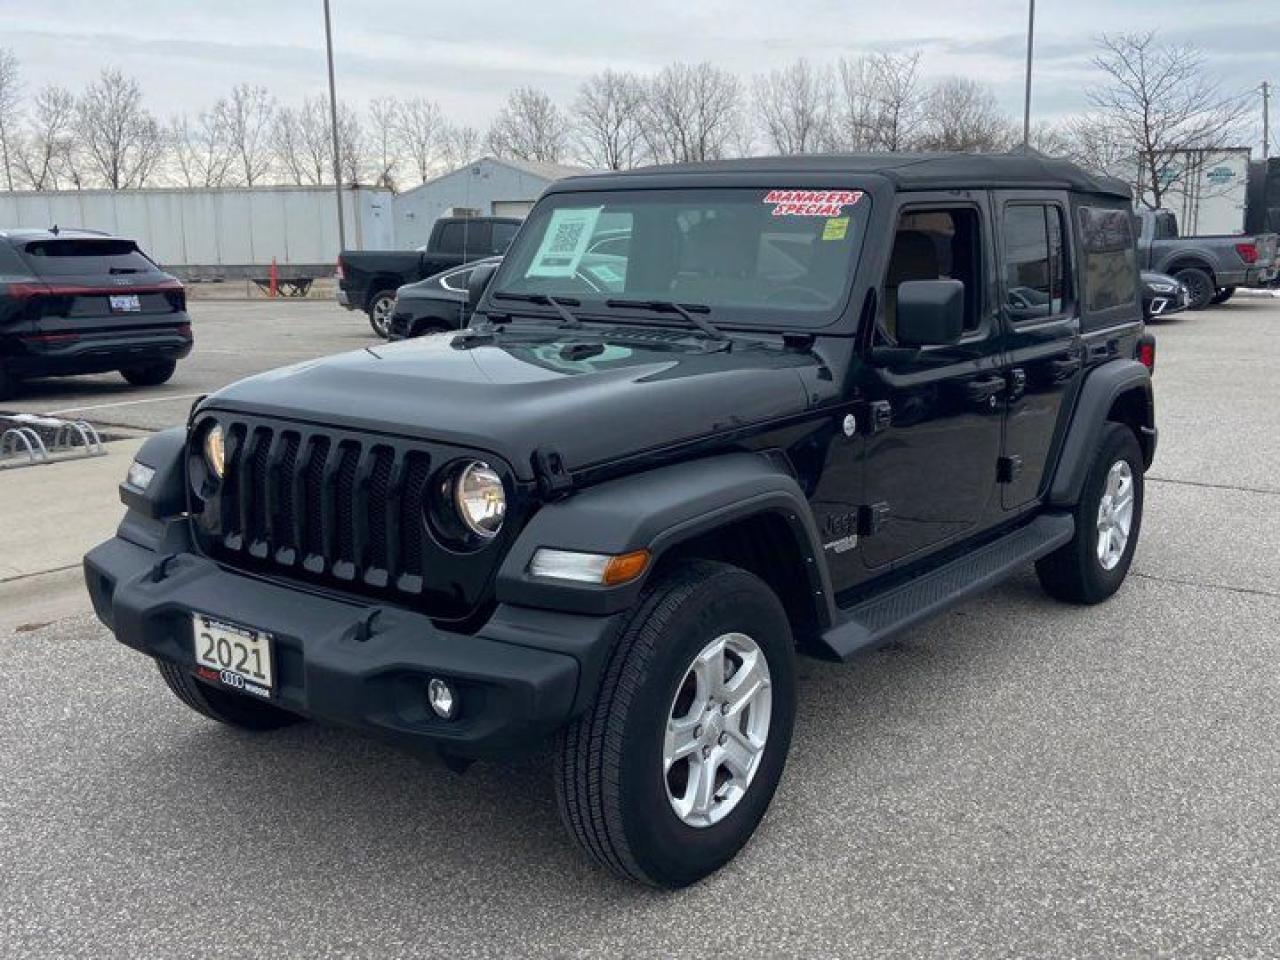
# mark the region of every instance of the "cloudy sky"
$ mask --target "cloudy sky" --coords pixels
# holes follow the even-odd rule
[[[1009,113],[1020,113],[1027,0],[918,0],[912,3],[857,0],[655,0],[585,3],[568,0],[494,0],[472,3],[395,0],[332,0],[339,97],[358,102],[378,95],[426,95],[439,101],[451,119],[484,128],[512,86],[533,83],[567,104],[582,77],[605,67],[652,71],[673,60],[710,60],[745,76],[805,57],[818,63],[869,50],[922,49],[927,75],[963,74],[991,83]],[[325,89],[321,0],[0,0],[0,43],[19,55],[29,89],[54,81],[76,89],[107,65],[139,77],[151,109],[160,116],[197,112],[239,81],[265,85],[283,102]],[[1089,63],[1091,38],[1098,33],[1156,28],[1167,40],[1194,40],[1229,87],[1243,91],[1266,79],[1280,85],[1280,1],[1256,0],[1039,0],[1035,113],[1048,120],[1084,106],[1083,90],[1095,77]]]

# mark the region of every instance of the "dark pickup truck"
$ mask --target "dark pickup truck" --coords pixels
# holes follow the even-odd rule
[[[477,217],[473,218],[442,218],[436,221],[426,246],[413,251],[342,251],[338,263],[338,302],[349,310],[364,310],[368,315],[372,327],[379,336],[387,339],[397,289],[403,285],[419,281],[470,261],[503,253],[515,235],[521,221],[513,218]]]
[[[1100,604],[1122,587],[1140,535],[1145,474],[1155,454],[1154,341],[1144,330],[1129,187],[1038,156],[887,155],[759,158],[567,178],[547,188],[498,266],[476,265],[468,279],[468,329],[373,347],[247,379],[201,399],[185,425],[150,437],[120,490],[128,511],[116,534],[84,559],[93,608],[119,641],[156,660],[165,685],[192,711],[237,728],[262,731],[314,717],[441,753],[452,763],[537,749],[551,736],[558,807],[570,833],[600,864],[640,882],[677,888],[724,865],[753,835],[784,772],[799,698],[815,689],[796,680],[798,654],[850,662],[960,600],[1034,565],[1046,593],[1074,605]],[[1126,632],[1115,612],[1056,614],[1045,605],[1036,614],[1067,643],[1086,618]],[[982,639],[958,616],[947,627],[975,651]],[[230,748],[254,756],[248,737]]]
[[[1213,304],[1223,303],[1232,296],[1238,286],[1266,286],[1277,278],[1278,239],[1276,234],[1179,236],[1177,217],[1169,210],[1141,210],[1137,215],[1140,223],[1139,248],[1142,268],[1172,276],[1187,286],[1190,296],[1189,309],[1201,310]]]

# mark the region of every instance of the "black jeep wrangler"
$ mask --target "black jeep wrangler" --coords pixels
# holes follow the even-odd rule
[[[557,798],[566,827],[599,862],[639,881],[676,888],[727,863],[760,823],[784,769],[796,711],[796,652],[842,662],[1033,562],[1048,593],[1075,604],[1106,600],[1124,581],[1139,536],[1145,475],[1156,447],[1151,377],[1155,344],[1144,332],[1128,188],[1035,156],[885,155],[756,159],[560,180],[537,203],[501,265],[472,273],[475,318],[468,329],[296,365],[242,381],[196,403],[186,428],[157,434],[142,448],[120,492],[128,509],[117,535],[85,557],[86,578],[97,613],[122,642],[156,659],[167,686],[196,712],[242,728],[269,729],[310,717],[364,729],[407,745],[436,747],[453,763],[529,748],[555,734]]]

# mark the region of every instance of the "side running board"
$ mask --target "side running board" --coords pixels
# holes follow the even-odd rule
[[[840,621],[822,635],[820,641],[825,653],[832,659],[846,661],[859,652],[882,645],[897,633],[932,616],[951,605],[1002,581],[1018,568],[1047,554],[1068,542],[1074,534],[1074,520],[1069,514],[1043,514],[1027,525],[1017,529],[997,540],[863,602],[843,610]]]

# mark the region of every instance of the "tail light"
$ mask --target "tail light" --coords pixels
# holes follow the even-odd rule
[[[1148,334],[1139,339],[1137,353],[1137,360],[1152,373],[1154,373],[1156,358],[1156,345],[1154,337]]]
[[[1247,264],[1253,264],[1257,262],[1259,258],[1258,250],[1255,243],[1240,243],[1235,245],[1235,248],[1242,261]]]
[[[342,260],[339,258],[336,263],[335,276],[338,281],[341,281],[345,279],[345,273]]]

